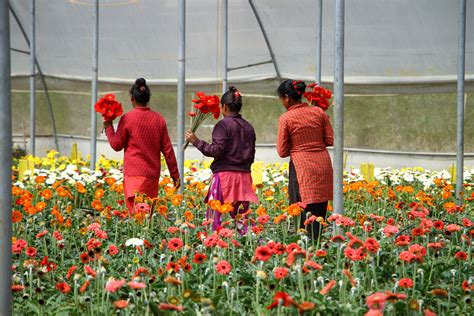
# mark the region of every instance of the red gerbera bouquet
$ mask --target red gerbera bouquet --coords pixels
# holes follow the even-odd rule
[[[114,94],[106,94],[103,98],[99,99],[94,106],[95,111],[102,114],[104,121],[112,121],[116,118],[123,114],[123,110],[122,106],[120,102],[116,100]]]
[[[325,111],[329,108],[330,104],[329,105],[329,101],[332,97],[332,92],[329,90],[317,85],[315,82],[314,84],[307,85],[309,86],[307,87],[312,88],[312,91],[306,92],[303,95],[307,100],[309,103],[320,107]]]
[[[198,128],[208,117],[212,116],[216,119],[218,119],[220,115],[220,100],[218,96],[214,95],[207,95],[202,92],[197,92],[196,95],[199,99],[193,99],[194,107],[197,111],[187,113],[192,119],[190,131],[191,130],[194,134]],[[187,141],[183,148],[186,149],[189,144]]]

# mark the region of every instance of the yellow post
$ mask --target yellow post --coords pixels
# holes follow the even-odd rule
[[[253,163],[251,169],[251,173],[253,181],[253,184],[256,185],[261,184],[263,181],[263,162],[259,161]]]
[[[78,161],[81,161],[82,157],[82,152],[80,151],[77,152],[77,157]]]
[[[370,182],[374,181],[374,164],[368,163],[363,163],[365,164],[361,164],[360,167],[361,173],[363,177],[366,181]]]
[[[21,181],[24,177],[25,171],[29,170],[28,165],[28,160],[26,159],[19,159],[18,170],[18,180],[20,180]]]
[[[72,145],[71,158],[72,161],[77,161],[78,159],[77,143],[73,143]]]
[[[451,164],[449,168],[449,172],[451,175],[451,183],[454,183],[456,180],[456,164]]]
[[[347,150],[344,155],[343,164],[343,171],[345,170],[347,162],[349,152]]]
[[[29,170],[33,171],[35,167],[35,158],[33,157],[28,157],[28,168],[27,166],[28,170]]]

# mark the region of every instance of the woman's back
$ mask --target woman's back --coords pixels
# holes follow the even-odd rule
[[[326,150],[326,146],[329,146],[333,144],[333,136],[332,129],[328,123],[329,119],[326,113],[321,108],[302,103],[293,106],[284,114],[280,118],[280,123],[287,130],[290,141],[290,152],[297,152],[320,151]]]
[[[109,141],[113,149],[118,151],[124,148],[124,175],[131,176],[142,176],[150,178],[159,178],[161,166],[161,152],[166,156],[174,157],[174,153],[168,134],[165,120],[160,113],[153,111],[148,107],[137,107],[125,114],[121,119],[115,135],[109,137]],[[174,159],[168,159],[171,164],[170,169],[170,173],[175,176],[177,172],[177,166],[175,166]]]

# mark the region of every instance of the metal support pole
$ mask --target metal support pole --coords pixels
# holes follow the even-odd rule
[[[228,0],[223,0],[224,14],[224,55],[223,72],[222,93],[224,93],[227,91],[228,73]]]
[[[30,145],[30,154],[35,156],[36,128],[35,129],[36,117],[36,59],[36,43],[35,20],[35,0],[30,0],[30,51],[30,65],[31,69],[30,78]]]
[[[335,5],[335,55],[334,78],[334,128],[335,134],[333,163],[334,165],[334,188],[333,209],[336,214],[344,214],[343,195],[343,164],[344,136],[343,132],[344,124],[344,4],[344,0],[336,0]]]
[[[177,91],[178,95],[177,100],[177,155],[178,166],[181,184],[180,192],[182,192],[184,186],[183,182],[184,176],[184,151],[183,147],[184,143],[185,123],[185,46],[186,4],[186,0],[179,0],[179,11],[178,18],[179,22],[178,49],[178,82]]]
[[[92,75],[92,89],[91,112],[91,134],[90,157],[90,167],[91,171],[95,170],[96,162],[96,157],[97,139],[96,141],[97,133],[97,115],[94,109],[94,106],[97,101],[98,91],[98,41],[99,37],[98,33],[99,27],[99,0],[95,0],[94,6],[93,23],[93,36]]]
[[[274,65],[275,71],[278,78],[281,78],[281,74],[279,70],[273,50],[271,45],[264,27],[257,10],[253,2],[253,0],[249,0],[249,3],[254,14],[256,18],[267,46],[272,60]]]
[[[322,0],[317,0],[316,3],[317,6],[316,11],[316,55],[315,53],[316,61],[316,76],[315,81],[320,87],[321,83],[322,51],[322,25],[323,13],[322,15],[323,5]]]
[[[35,58],[35,62],[38,74],[39,74],[47,100],[49,112],[51,120],[56,150],[59,152],[59,147],[57,135],[57,130],[55,122],[54,114],[50,97],[47,85],[44,76],[37,58]],[[19,19],[15,9],[11,1],[9,4],[11,13],[18,25],[29,48],[30,46],[30,41],[28,36],[22,24]],[[30,54],[30,52],[26,52],[21,50],[11,48],[11,50],[23,53]]]
[[[459,7],[458,52],[458,69],[457,92],[457,132],[456,151],[457,155],[456,192],[456,196],[458,205],[463,205],[463,182],[464,160],[464,106],[465,98],[464,91],[465,69],[465,63],[466,19],[466,0],[459,0]]]
[[[11,195],[12,139],[11,110],[10,55],[10,39],[9,16],[9,9],[8,0],[0,0],[0,142],[1,146],[0,155],[0,251],[0,315],[11,315],[12,299],[11,291],[12,261],[11,253],[12,227],[11,215],[12,201]]]

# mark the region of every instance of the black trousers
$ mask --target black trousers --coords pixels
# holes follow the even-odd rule
[[[325,219],[327,211],[328,202],[326,200],[325,202],[308,204],[305,209],[300,216],[300,227],[298,228],[306,229],[308,236],[313,239],[317,239],[319,235],[320,229],[320,223],[316,221],[312,222],[308,227],[305,227],[304,223],[309,216],[313,215],[317,217],[321,217]],[[290,161],[289,170],[289,184],[288,189],[290,204],[301,202],[301,199],[297,177],[296,170],[292,161]]]

